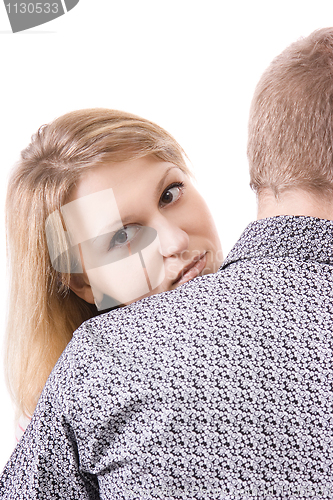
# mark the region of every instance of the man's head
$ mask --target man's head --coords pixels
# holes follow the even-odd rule
[[[306,38],[300,39],[282,52],[271,64],[261,78],[256,88],[251,107],[249,125],[248,155],[250,166],[251,186],[258,195],[259,206],[268,200],[280,201],[288,198],[291,192],[295,203],[299,193],[314,204],[318,204],[318,200],[333,200],[333,28],[326,28],[314,32]]]

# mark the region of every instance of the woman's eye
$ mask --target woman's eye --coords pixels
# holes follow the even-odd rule
[[[111,249],[115,247],[120,247],[129,243],[133,240],[139,231],[141,226],[136,225],[132,225],[130,226],[126,226],[116,232],[112,238],[111,243],[110,241],[109,249]]]
[[[172,185],[167,187],[165,191],[163,193],[160,199],[160,205],[163,206],[173,203],[179,199],[182,194],[184,186],[184,183],[176,183]]]

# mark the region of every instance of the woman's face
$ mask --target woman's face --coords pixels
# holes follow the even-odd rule
[[[216,272],[222,263],[222,253],[220,243],[213,220],[206,204],[185,173],[173,164],[158,160],[154,157],[145,157],[141,159],[103,165],[95,168],[84,175],[72,193],[69,203],[62,208],[63,215],[70,223],[69,234],[73,233],[73,243],[78,245],[82,263],[84,285],[77,286],[78,280],[71,280],[71,288],[86,301],[100,303],[105,295],[115,298],[118,303],[128,304],[147,296],[173,289],[198,276]]]

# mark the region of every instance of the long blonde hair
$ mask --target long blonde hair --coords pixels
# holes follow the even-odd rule
[[[10,276],[9,305],[6,338],[6,372],[8,386],[19,413],[32,414],[45,382],[64,348],[70,340],[75,329],[84,321],[98,314],[97,308],[78,297],[69,288],[69,275],[59,274],[52,268],[48,251],[45,232],[45,222],[49,214],[63,205],[81,176],[90,169],[102,164],[129,160],[151,155],[174,164],[188,174],[183,151],[170,134],[152,122],[127,113],[105,109],[88,109],[69,113],[40,128],[32,138],[30,145],[21,153],[21,159],[13,170],[9,183],[6,206],[7,242]]]

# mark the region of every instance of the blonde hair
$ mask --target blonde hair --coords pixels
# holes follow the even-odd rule
[[[19,413],[32,414],[44,384],[61,353],[70,340],[75,329],[84,321],[98,314],[97,308],[76,296],[68,287],[69,275],[59,274],[52,267],[48,251],[45,232],[45,222],[48,216],[63,205],[81,176],[90,169],[107,162],[118,162],[152,155],[164,161],[171,162],[188,174],[183,150],[170,134],[152,122],[124,112],[102,109],[88,109],[69,113],[40,128],[29,145],[21,154],[21,159],[14,169],[9,182],[6,206],[7,240],[10,269],[10,288],[6,343],[6,369],[8,385]]]
[[[333,28],[326,28],[314,32],[307,37],[297,41],[284,50],[271,64],[261,78],[256,88],[251,107],[249,123],[248,157],[250,166],[251,187],[258,193],[267,188],[271,189],[276,196],[289,188],[299,188],[309,191],[329,194],[333,187]]]

